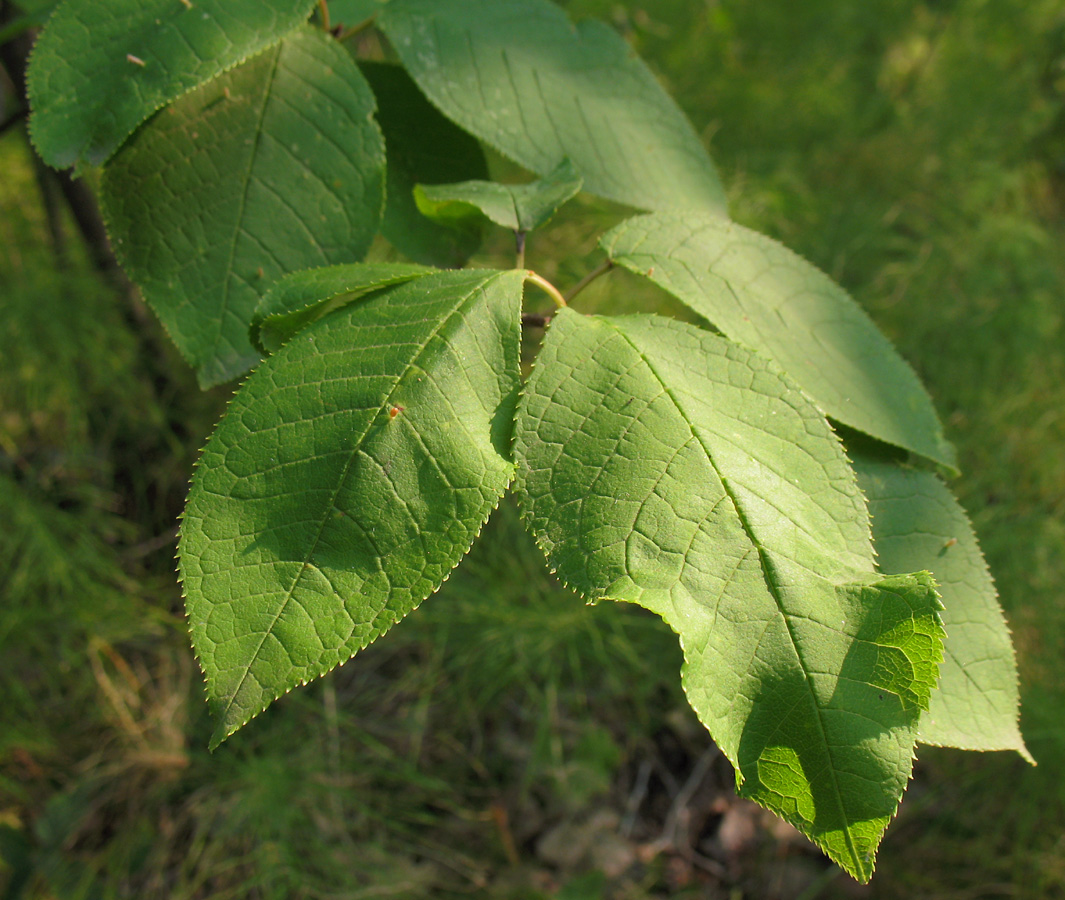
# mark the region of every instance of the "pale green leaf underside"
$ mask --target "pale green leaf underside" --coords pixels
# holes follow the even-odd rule
[[[912,370],[866,314],[843,289],[808,262],[770,238],[713,216],[653,214],[629,219],[604,236],[601,244],[612,260],[654,281],[707,319],[729,337],[771,357],[789,373],[830,418],[952,468],[956,465],[954,450],[945,439],[930,398]]]
[[[435,270],[420,265],[399,263],[354,263],[291,273],[278,280],[262,298],[253,316],[250,328],[252,341],[266,353],[274,352],[303,327],[371,291],[429,274]]]
[[[1014,750],[1028,761],[1032,761],[1018,727],[1018,679],[1011,639],[989,572],[965,512],[936,475],[851,452],[859,482],[868,500],[880,569],[887,574],[925,568],[934,574],[945,606],[942,615],[946,636],[938,690],[933,693],[929,710],[922,717],[917,739],[922,743],[973,750]]]
[[[304,329],[248,377],[206,447],[194,477],[182,527],[179,557],[193,642],[206,678],[209,704],[218,724],[211,743],[215,746],[281,694],[328,671],[380,636],[435,590],[464,555],[511,480],[510,427],[519,377],[521,272],[462,271],[437,274],[395,287],[334,312]]]
[[[651,317],[592,319],[564,310],[555,317],[519,407],[516,435],[520,493],[529,525],[561,578],[589,599],[608,598],[639,603],[659,614],[678,632],[685,655],[684,685],[693,707],[736,769],[742,792],[793,823],[857,878],[869,880],[874,852],[909,778],[918,719],[935,684],[941,641],[934,584],[927,574],[886,578],[875,574],[864,502],[838,440],[817,410],[775,365],[743,348],[689,325]]]
[[[306,26],[270,50],[185,96],[149,121],[109,163],[102,182],[104,207],[116,253],[206,387],[241,375],[261,357],[249,340],[248,326],[262,295],[275,279],[290,271],[361,259],[377,231],[384,202],[384,145],[373,118],[374,98],[353,60],[335,41]]]
[[[441,114],[425,97],[402,67],[393,63],[360,61],[360,67],[375,93],[378,103],[377,119],[387,144],[387,202],[380,231],[396,249],[414,261],[444,268],[461,268],[481,243],[481,232],[443,226],[430,220],[418,211],[412,192],[417,183],[448,183],[488,177],[487,161],[478,141]]]
[[[28,90],[33,110],[29,124],[34,143],[43,159],[55,167],[104,163],[148,116],[192,89],[277,42],[308,17],[315,0],[196,0],[188,5],[176,0],[66,0],[50,21],[37,43],[28,75]]]
[[[445,223],[452,222],[461,223],[472,218],[485,217],[496,224],[517,232],[530,232],[546,224],[563,204],[578,194],[583,181],[569,160],[565,159],[546,177],[527,184],[506,184],[481,180],[439,185],[417,185],[414,196],[419,209],[424,215]]]
[[[458,124],[538,175],[548,175],[565,156],[571,158],[588,192],[642,209],[697,208],[724,214],[727,201],[708,154],[686,118],[631,49],[610,27],[594,21],[571,25],[562,10],[545,0],[516,0],[504,4],[493,0],[390,0],[377,18],[409,72],[431,101]]]

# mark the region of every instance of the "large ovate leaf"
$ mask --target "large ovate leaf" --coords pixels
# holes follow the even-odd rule
[[[811,264],[768,237],[714,216],[654,214],[626,220],[602,238],[602,246],[613,261],[653,280],[732,338],[776,360],[832,419],[952,468],[956,465],[954,450],[945,439],[929,395],[908,365],[870,319],[840,286]]]
[[[378,103],[377,119],[383,131],[387,147],[387,201],[381,232],[395,248],[414,261],[442,267],[461,267],[481,244],[480,229],[454,228],[431,221],[418,210],[411,192],[417,183],[435,184],[487,178],[488,170],[483,150],[477,140],[443,116],[428,101],[401,66],[388,63],[361,62],[360,66],[375,93]]]
[[[42,158],[54,167],[104,163],[142,122],[166,104],[280,40],[306,19],[314,5],[312,0],[122,0],[65,0],[39,37],[28,73],[28,88],[33,112],[30,121],[31,136]]]
[[[933,694],[929,710],[922,716],[918,739],[921,743],[973,750],[1014,750],[1028,761],[1032,760],[1018,728],[1019,703],[1017,670],[1009,630],[1000,607],[993,582],[967,516],[949,490],[935,474],[851,451],[860,485],[868,500],[880,569],[887,574],[925,568],[934,574],[945,606],[942,615],[946,636],[938,690]]]
[[[573,26],[559,8],[546,0],[447,0],[390,0],[377,19],[419,87],[450,119],[537,174],[546,176],[567,156],[573,161],[587,191],[641,209],[700,208],[724,214],[726,204],[722,187],[708,154],[682,112],[619,35],[602,23],[587,21]]]
[[[928,573],[886,577],[875,574],[866,508],[839,441],[817,409],[773,363],[738,345],[689,325],[655,317],[585,318],[565,309],[555,317],[520,404],[516,424],[519,490],[529,526],[562,580],[591,600],[606,598],[638,603],[662,616],[679,635],[686,659],[682,680],[692,706],[735,768],[741,792],[790,821],[861,882],[871,877],[875,850],[907,784],[920,715],[935,684],[942,640],[934,583]]]
[[[462,223],[483,217],[500,226],[519,232],[528,232],[541,227],[551,219],[560,207],[579,193],[583,181],[567,157],[548,176],[526,184],[507,184],[480,180],[438,185],[417,185],[414,195],[419,210],[430,218],[444,223],[452,221]]]
[[[381,635],[436,590],[465,553],[513,477],[509,434],[518,384],[522,272],[463,271],[435,274],[340,309],[307,327],[253,373],[238,392],[198,463],[182,525],[179,554],[192,639],[206,677],[209,705],[218,722],[211,745],[218,744],[283,693],[331,670]]]
[[[355,263],[294,272],[279,279],[262,298],[253,316],[250,327],[252,341],[266,353],[274,352],[303,327],[371,291],[426,275],[435,270],[420,265],[399,263]]]
[[[245,373],[260,357],[247,335],[250,320],[264,292],[281,274],[315,266],[357,261],[365,254],[377,230],[384,201],[384,145],[372,115],[375,99],[353,60],[332,39],[306,26],[268,51],[185,96],[149,121],[106,167],[102,184],[104,207],[116,253],[206,387]]]

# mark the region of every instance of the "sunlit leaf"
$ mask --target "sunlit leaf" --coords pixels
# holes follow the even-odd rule
[[[870,878],[877,846],[908,782],[919,717],[935,684],[943,639],[934,584],[928,573],[887,577],[876,575],[864,503],[839,441],[818,411],[772,362],[693,326],[655,317],[592,319],[565,310],[555,317],[523,396],[515,428],[520,492],[530,528],[562,580],[592,601],[605,598],[635,602],[661,615],[679,635],[686,661],[682,679],[690,702],[736,770],[741,793],[786,818],[861,882]]]
[[[601,244],[613,261],[649,278],[680,299],[731,338],[769,356],[782,366],[831,418],[885,441],[905,448],[951,468],[956,465],[953,447],[947,442],[927,392],[909,366],[861,308],[830,278],[787,248],[765,236],[714,216],[654,214],[629,219],[604,236]]]
[[[303,327],[332,311],[371,291],[428,274],[435,270],[414,264],[366,264],[356,263],[294,272],[278,280],[261,300],[252,319],[250,329],[253,342],[267,353],[274,352]]]
[[[258,368],[237,393],[197,466],[182,526],[180,561],[193,642],[206,678],[209,703],[218,724],[211,744],[218,744],[283,693],[331,670],[381,635],[435,591],[466,552],[511,480],[510,427],[519,379],[521,272],[470,271],[433,274],[342,308],[305,328]]]
[[[917,739],[922,743],[974,750],[1013,750],[1032,761],[1018,727],[1018,679],[1010,634],[997,599],[995,588],[968,518],[949,490],[935,474],[851,451],[861,487],[868,499],[880,569],[887,574],[921,568],[934,573],[944,603],[943,620],[946,636],[938,690],[933,694],[929,710],[922,717]]]

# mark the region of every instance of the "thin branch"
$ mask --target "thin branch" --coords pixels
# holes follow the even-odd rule
[[[566,300],[555,286],[541,276],[530,270],[526,270],[525,275],[525,280],[534,284],[551,297],[551,298],[559,308],[563,308],[567,306]]]
[[[318,6],[322,22],[322,28],[327,33],[331,31],[330,20],[330,16],[326,0],[318,0]]]
[[[569,302],[594,281],[615,267],[612,260],[607,259],[586,275],[565,295],[565,299]]]

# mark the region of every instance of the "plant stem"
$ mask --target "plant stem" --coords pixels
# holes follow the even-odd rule
[[[556,287],[541,276],[530,270],[526,270],[525,275],[525,280],[533,283],[550,296],[559,308],[563,308],[567,306],[566,300]]]
[[[515,234],[516,252],[517,254],[515,268],[520,269],[524,268],[525,252],[526,232],[517,229],[514,233]]]
[[[329,12],[326,0],[318,0],[318,6],[322,20],[322,27],[324,31],[328,33],[331,29]]]
[[[564,296],[568,303],[581,292],[586,287],[595,280],[615,267],[612,260],[607,259],[586,275]]]

